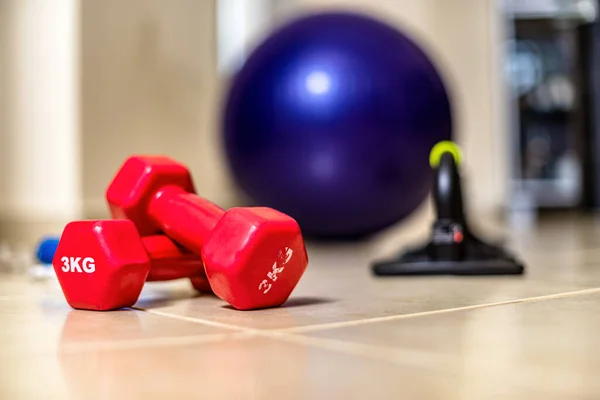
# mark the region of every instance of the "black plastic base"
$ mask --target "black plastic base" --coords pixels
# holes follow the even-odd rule
[[[522,275],[525,270],[523,265],[500,247],[484,242],[467,230],[464,239],[460,244],[452,243],[441,245],[433,242],[419,249],[408,251],[397,259],[380,261],[373,263],[373,273],[379,276],[402,275]]]
[[[428,260],[418,261],[391,261],[375,263],[373,270],[374,274],[380,276],[400,275],[407,276],[440,275],[455,275],[459,276],[478,275],[522,275],[524,272],[524,267],[510,260],[498,259],[491,259],[487,260],[435,261]]]

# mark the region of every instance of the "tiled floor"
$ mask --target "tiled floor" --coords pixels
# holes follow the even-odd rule
[[[71,310],[65,303],[56,281],[34,282],[25,276],[3,275],[0,280],[0,399],[150,399],[154,398],[311,399],[597,399],[600,395],[600,340],[595,329],[600,329],[600,218],[567,216],[540,222],[535,228],[517,230],[507,244],[527,262],[527,274],[522,277],[468,277],[374,278],[367,267],[370,261],[425,238],[429,226],[421,220],[409,221],[367,243],[339,245],[310,245],[310,267],[286,306],[276,309],[247,312],[235,311],[213,296],[194,295],[187,281],[147,284],[140,301],[133,310],[98,313]]]

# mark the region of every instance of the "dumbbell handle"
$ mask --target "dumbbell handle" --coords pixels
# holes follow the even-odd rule
[[[151,261],[151,267],[148,275],[146,281],[150,282],[155,281],[165,281],[197,276],[205,276],[204,266],[200,256],[191,253],[178,246],[165,235],[155,235],[142,238],[143,245]]]
[[[187,192],[179,187],[173,186],[168,186],[160,189],[148,204],[148,214],[166,235],[196,254],[200,254],[202,248],[208,239],[217,223],[225,213],[223,209],[215,204],[195,194]]]
[[[148,275],[146,281],[165,281],[191,277],[204,277],[205,273],[204,266],[200,256],[185,250],[177,245],[165,235],[154,235],[142,237],[142,243],[151,261],[151,267]],[[56,250],[56,245],[51,250],[46,249],[44,255],[44,259],[52,259]],[[58,243],[58,238],[54,239]]]

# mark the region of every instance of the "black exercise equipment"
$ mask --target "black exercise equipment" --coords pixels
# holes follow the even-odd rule
[[[464,212],[460,176],[457,161],[451,151],[444,151],[439,158],[439,163],[435,168],[435,177],[433,191],[437,213],[437,218],[432,227],[432,236],[430,242],[422,247],[408,251],[396,259],[373,262],[372,270],[376,276],[418,275],[522,275],[525,269],[522,263],[511,255],[501,247],[487,243],[476,236],[468,227]]]

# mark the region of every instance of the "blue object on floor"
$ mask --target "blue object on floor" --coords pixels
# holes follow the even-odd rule
[[[227,159],[235,180],[256,205],[270,206],[294,217],[307,236],[335,238],[359,237],[370,234],[396,223],[412,213],[426,198],[432,186],[433,175],[429,163],[429,153],[436,143],[451,139],[452,117],[450,100],[441,77],[429,57],[411,38],[394,28],[372,18],[358,14],[331,12],[303,17],[280,28],[255,49],[234,79],[225,104],[223,127],[223,137]]]
[[[48,237],[41,240],[38,245],[36,253],[36,256],[39,262],[43,264],[51,264],[59,242],[59,237]]]

